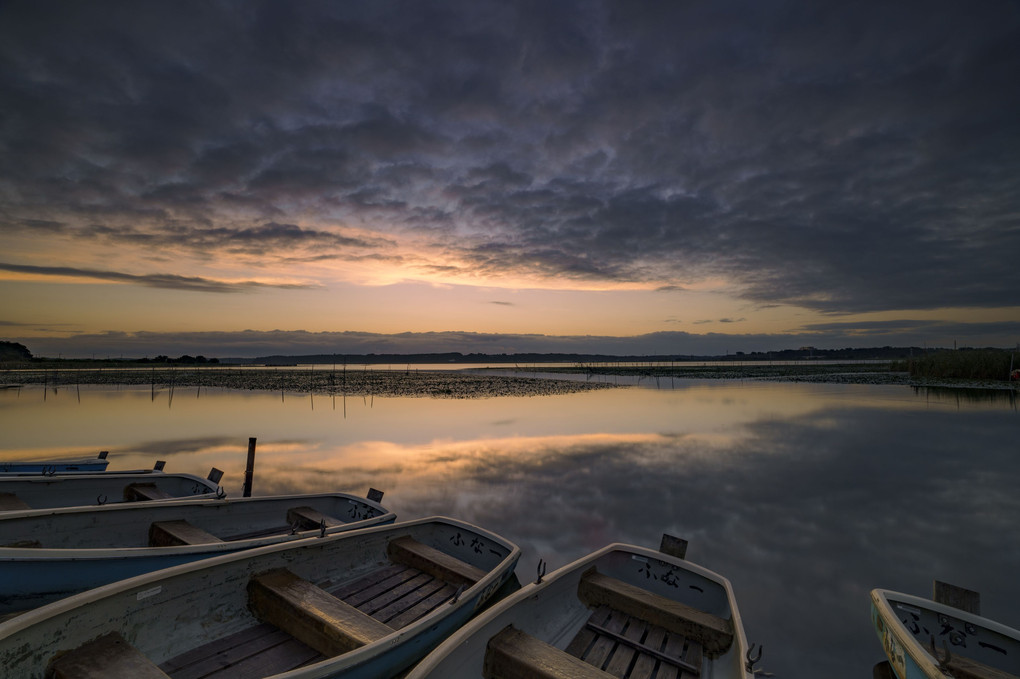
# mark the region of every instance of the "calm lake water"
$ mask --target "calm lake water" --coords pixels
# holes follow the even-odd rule
[[[519,543],[524,553],[518,572],[521,581],[531,580],[540,557],[553,569],[615,540],[657,547],[663,531],[689,539],[688,559],[728,576],[734,586],[750,643],[765,644],[761,667],[781,678],[867,679],[883,654],[870,625],[868,591],[879,586],[930,597],[933,578],[981,591],[983,614],[1020,628],[1020,417],[1015,399],[901,387],[758,382],[661,380],[623,388],[557,396],[463,400],[420,398],[353,398],[179,388],[174,391],[103,387],[21,388],[0,391],[0,460],[110,452],[112,469],[150,467],[156,459],[167,460],[167,470],[205,475],[213,465],[226,472],[222,483],[229,494],[240,497],[248,437],[258,438],[254,494],[337,491],[365,494],[370,486],[386,491],[384,502],[402,520],[442,513],[474,522]]]

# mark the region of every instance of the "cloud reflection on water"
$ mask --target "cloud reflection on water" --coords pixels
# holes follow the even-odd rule
[[[1020,514],[1020,456],[1017,452],[1017,412],[991,403],[946,402],[902,389],[812,385],[718,384],[661,392],[629,389],[580,396],[475,401],[383,400],[352,410],[349,418],[266,396],[237,402],[237,395],[205,396],[171,411],[142,399],[132,412],[150,429],[131,449],[149,453],[187,444],[193,450],[174,459],[174,467],[219,466],[232,495],[240,495],[246,438],[228,432],[260,432],[255,494],[341,490],[364,494],[370,486],[387,491],[383,502],[403,519],[436,514],[451,515],[483,525],[519,543],[524,551],[519,573],[523,581],[531,578],[540,557],[553,569],[613,540],[655,546],[664,531],[689,539],[691,560],[723,573],[733,582],[750,640],[765,645],[764,667],[782,677],[864,678],[883,654],[870,626],[867,592],[881,586],[927,596],[933,577],[983,592],[983,612],[1015,627],[1020,596],[1020,543],[1016,521]],[[164,434],[166,444],[143,444]],[[194,438],[177,437],[183,425]]]

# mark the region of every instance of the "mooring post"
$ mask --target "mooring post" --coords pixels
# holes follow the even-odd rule
[[[252,492],[254,464],[256,447],[256,437],[249,437],[247,459],[243,489],[243,497],[250,497]]]

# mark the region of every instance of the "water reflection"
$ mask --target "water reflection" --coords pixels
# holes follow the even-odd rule
[[[674,390],[624,389],[560,396],[459,401],[407,398],[349,399],[346,414],[299,397],[204,390],[199,397],[151,400],[148,390],[81,389],[81,401],[65,390],[43,402],[38,393],[0,394],[0,459],[111,449],[112,467],[148,466],[155,458],[168,459],[168,469],[204,474],[211,465],[224,470],[227,491],[240,494],[247,437],[258,436],[255,494],[335,490],[365,493],[370,486],[386,490],[385,504],[404,518],[446,513],[483,525],[519,543],[524,551],[520,573],[527,580],[542,557],[554,568],[613,540],[656,546],[663,531],[690,539],[689,558],[728,576],[734,584],[750,640],[766,645],[763,667],[781,677],[865,678],[882,655],[869,623],[867,591],[879,586],[925,595],[933,577],[981,591],[984,613],[1016,627],[1020,588],[1013,575],[1020,570],[1018,416],[1008,402],[941,399],[900,387],[714,382],[686,384]]]

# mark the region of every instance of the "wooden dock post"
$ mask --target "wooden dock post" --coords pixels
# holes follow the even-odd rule
[[[686,554],[688,541],[675,536],[664,533],[661,540],[659,551],[665,554],[682,559],[686,559]]]
[[[950,606],[980,616],[980,596],[978,592],[935,580],[933,584],[933,601]]]
[[[250,436],[248,446],[247,459],[243,490],[243,497],[250,497],[252,492],[254,466],[256,446],[256,438]]]

